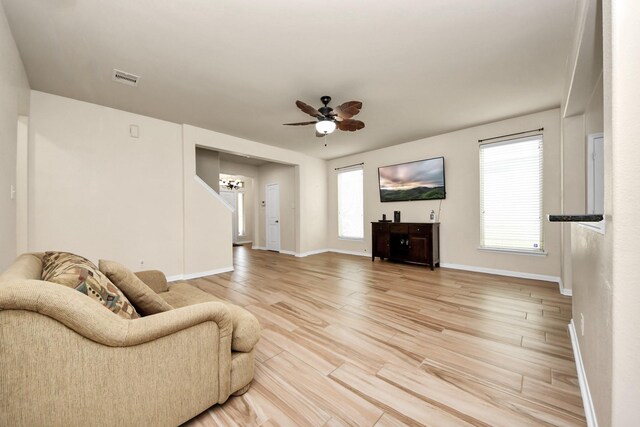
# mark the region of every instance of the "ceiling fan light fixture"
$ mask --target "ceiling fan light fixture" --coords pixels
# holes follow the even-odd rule
[[[325,119],[326,120],[321,120],[316,123],[315,126],[318,133],[325,134],[329,134],[333,132],[336,128],[336,124],[333,120],[329,120]]]
[[[352,132],[362,129],[366,126],[362,121],[351,118],[358,114],[362,107],[362,102],[358,101],[349,101],[337,106],[335,110],[327,105],[332,99],[328,96],[324,96],[320,98],[323,106],[317,109],[299,100],[296,101],[296,106],[303,112],[314,118],[313,121],[290,123],[285,123],[286,126],[302,126],[315,125],[316,137],[324,137],[337,129],[341,131]]]

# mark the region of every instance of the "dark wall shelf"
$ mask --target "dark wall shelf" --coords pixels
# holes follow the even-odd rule
[[[551,222],[599,222],[603,220],[603,214],[580,214],[578,215],[548,215],[548,220]]]

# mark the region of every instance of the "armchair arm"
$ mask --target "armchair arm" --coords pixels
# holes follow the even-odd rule
[[[231,391],[231,346],[232,324],[228,309],[222,303],[208,302],[132,320],[122,319],[98,303],[73,289],[38,280],[0,284],[0,362],[0,425],[10,424],[39,425],[50,423],[52,418],[62,425],[81,425],[97,423],[106,419],[117,425],[179,425],[214,404],[225,402]]]
[[[133,320],[128,320],[121,318],[84,295],[73,289],[39,280],[30,280],[22,282],[0,286],[0,310],[25,310],[37,312],[58,321],[79,334],[97,343],[112,347],[124,347],[137,345],[151,341],[204,322],[211,321],[218,325],[221,341],[228,341],[229,349],[232,333],[232,321],[228,309],[222,303],[208,302],[181,308]]]
[[[158,293],[164,292],[168,290],[168,286],[166,276],[161,271],[155,270],[148,270],[134,273],[135,275],[155,292]]]

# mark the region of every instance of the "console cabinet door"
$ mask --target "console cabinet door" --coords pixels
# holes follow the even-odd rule
[[[375,250],[376,256],[383,258],[389,258],[390,255],[389,250],[389,237],[390,237],[388,232],[381,232],[377,234],[375,241]]]
[[[429,257],[428,245],[428,241],[427,236],[423,235],[416,235],[414,234],[409,236],[409,261],[421,263],[428,263]]]
[[[389,225],[386,223],[372,223],[372,260],[376,257],[385,258],[389,258],[390,253],[389,244]]]

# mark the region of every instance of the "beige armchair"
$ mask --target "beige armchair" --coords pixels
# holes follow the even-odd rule
[[[232,351],[234,317],[228,304],[213,301],[201,302],[190,299],[193,304],[133,320],[123,319],[74,289],[39,280],[42,267],[40,256],[33,254],[26,254],[19,257],[0,277],[0,425],[177,425],[191,418],[217,403],[224,403],[231,394],[245,392],[253,377],[254,347],[259,337],[259,329],[252,331],[255,336],[242,338],[244,351]],[[160,272],[140,274],[159,295],[173,291]],[[180,283],[181,288],[191,285]]]

